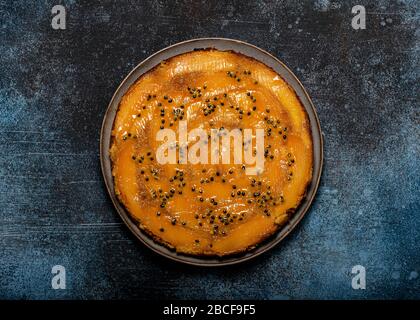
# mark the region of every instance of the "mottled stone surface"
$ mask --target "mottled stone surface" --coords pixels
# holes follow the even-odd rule
[[[418,105],[419,59],[419,1],[352,1],[367,6],[367,29],[355,31],[351,27],[351,5],[349,1],[234,1],[227,4],[220,1],[134,1],[63,1],[68,11],[66,31],[51,29],[51,7],[61,1],[3,1],[0,5],[0,205],[0,298],[83,298],[153,298],[252,298],[275,299],[318,298],[420,298],[419,113]],[[246,264],[220,269],[201,269],[173,263],[153,253],[134,238],[115,212],[104,187],[99,166],[99,131],[106,107],[117,86],[136,64],[159,49],[183,40],[208,36],[219,36],[244,40],[269,51],[285,62],[301,80],[312,97],[320,118],[325,140],[325,164],[319,192],[307,216],[287,239],[273,250]],[[51,290],[51,267],[57,264],[65,265],[67,272],[67,290]],[[367,273],[367,290],[353,290],[351,286],[351,267],[358,264],[365,266]]]

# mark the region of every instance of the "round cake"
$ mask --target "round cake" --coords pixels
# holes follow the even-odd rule
[[[256,246],[286,223],[300,203],[312,178],[313,150],[309,121],[304,108],[293,90],[277,73],[259,61],[235,52],[206,49],[181,54],[161,63],[140,77],[122,97],[113,127],[110,154],[116,195],[138,225],[156,241],[184,254],[214,256],[223,256],[243,252]]]

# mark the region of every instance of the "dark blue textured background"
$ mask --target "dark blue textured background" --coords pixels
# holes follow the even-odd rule
[[[84,298],[256,298],[271,299],[304,298],[420,298],[419,115],[418,91],[419,71],[419,1],[247,1],[224,2],[220,1],[61,1],[67,8],[67,30],[51,29],[51,9],[58,1],[2,1],[0,5],[0,270],[0,298]],[[104,187],[99,164],[99,132],[105,109],[118,84],[137,63],[159,49],[179,41],[206,36],[220,36],[244,40],[269,51],[285,62],[301,80],[311,96],[318,111],[325,140],[325,164],[319,192],[307,216],[287,239],[271,251],[246,264],[220,269],[201,269],[173,263],[152,253],[133,237],[115,212]],[[351,27],[351,6],[362,3],[367,9],[367,29],[355,31]],[[51,267],[57,264],[65,265],[67,272],[67,290],[51,290]],[[357,264],[365,265],[367,272],[367,290],[352,290],[350,269]]]

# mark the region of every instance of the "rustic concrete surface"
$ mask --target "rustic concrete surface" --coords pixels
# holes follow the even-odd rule
[[[317,298],[420,298],[419,117],[418,101],[419,63],[419,1],[232,1],[206,1],[3,1],[0,5],[0,205],[0,298],[22,299],[103,298],[252,298],[275,299]],[[312,97],[318,111],[325,138],[325,166],[320,188],[311,210],[295,231],[278,247],[249,263],[228,268],[205,270],[172,263],[149,251],[132,236],[116,214],[104,188],[98,159],[99,133],[105,109],[117,85],[137,63],[161,48],[183,40],[207,36],[220,36],[244,40],[267,50],[282,59],[300,78]],[[51,25],[51,7],[60,2],[64,4],[68,12],[66,30],[52,30]],[[67,290],[51,290],[51,267],[57,264],[65,265],[67,272]],[[351,7],[356,4],[365,5],[367,10],[367,29],[355,31],[351,27]],[[351,267],[358,264],[365,266],[367,273],[367,290],[353,290],[351,286]]]

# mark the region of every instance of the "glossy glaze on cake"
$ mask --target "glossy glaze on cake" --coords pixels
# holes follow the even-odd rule
[[[122,98],[114,124],[112,146],[110,150],[116,195],[140,227],[157,241],[183,253],[195,255],[215,255],[222,256],[245,251],[252,248],[279,229],[290,217],[301,201],[312,178],[312,143],[309,121],[302,105],[294,92],[282,78],[271,69],[256,60],[237,53],[214,50],[199,50],[180,55],[162,63],[142,76]],[[264,129],[264,170],[258,175],[246,175],[243,164],[160,164],[156,158],[156,152],[161,143],[155,139],[159,130],[169,128],[177,131],[180,121],[186,121],[189,128],[213,129],[224,130]]]

